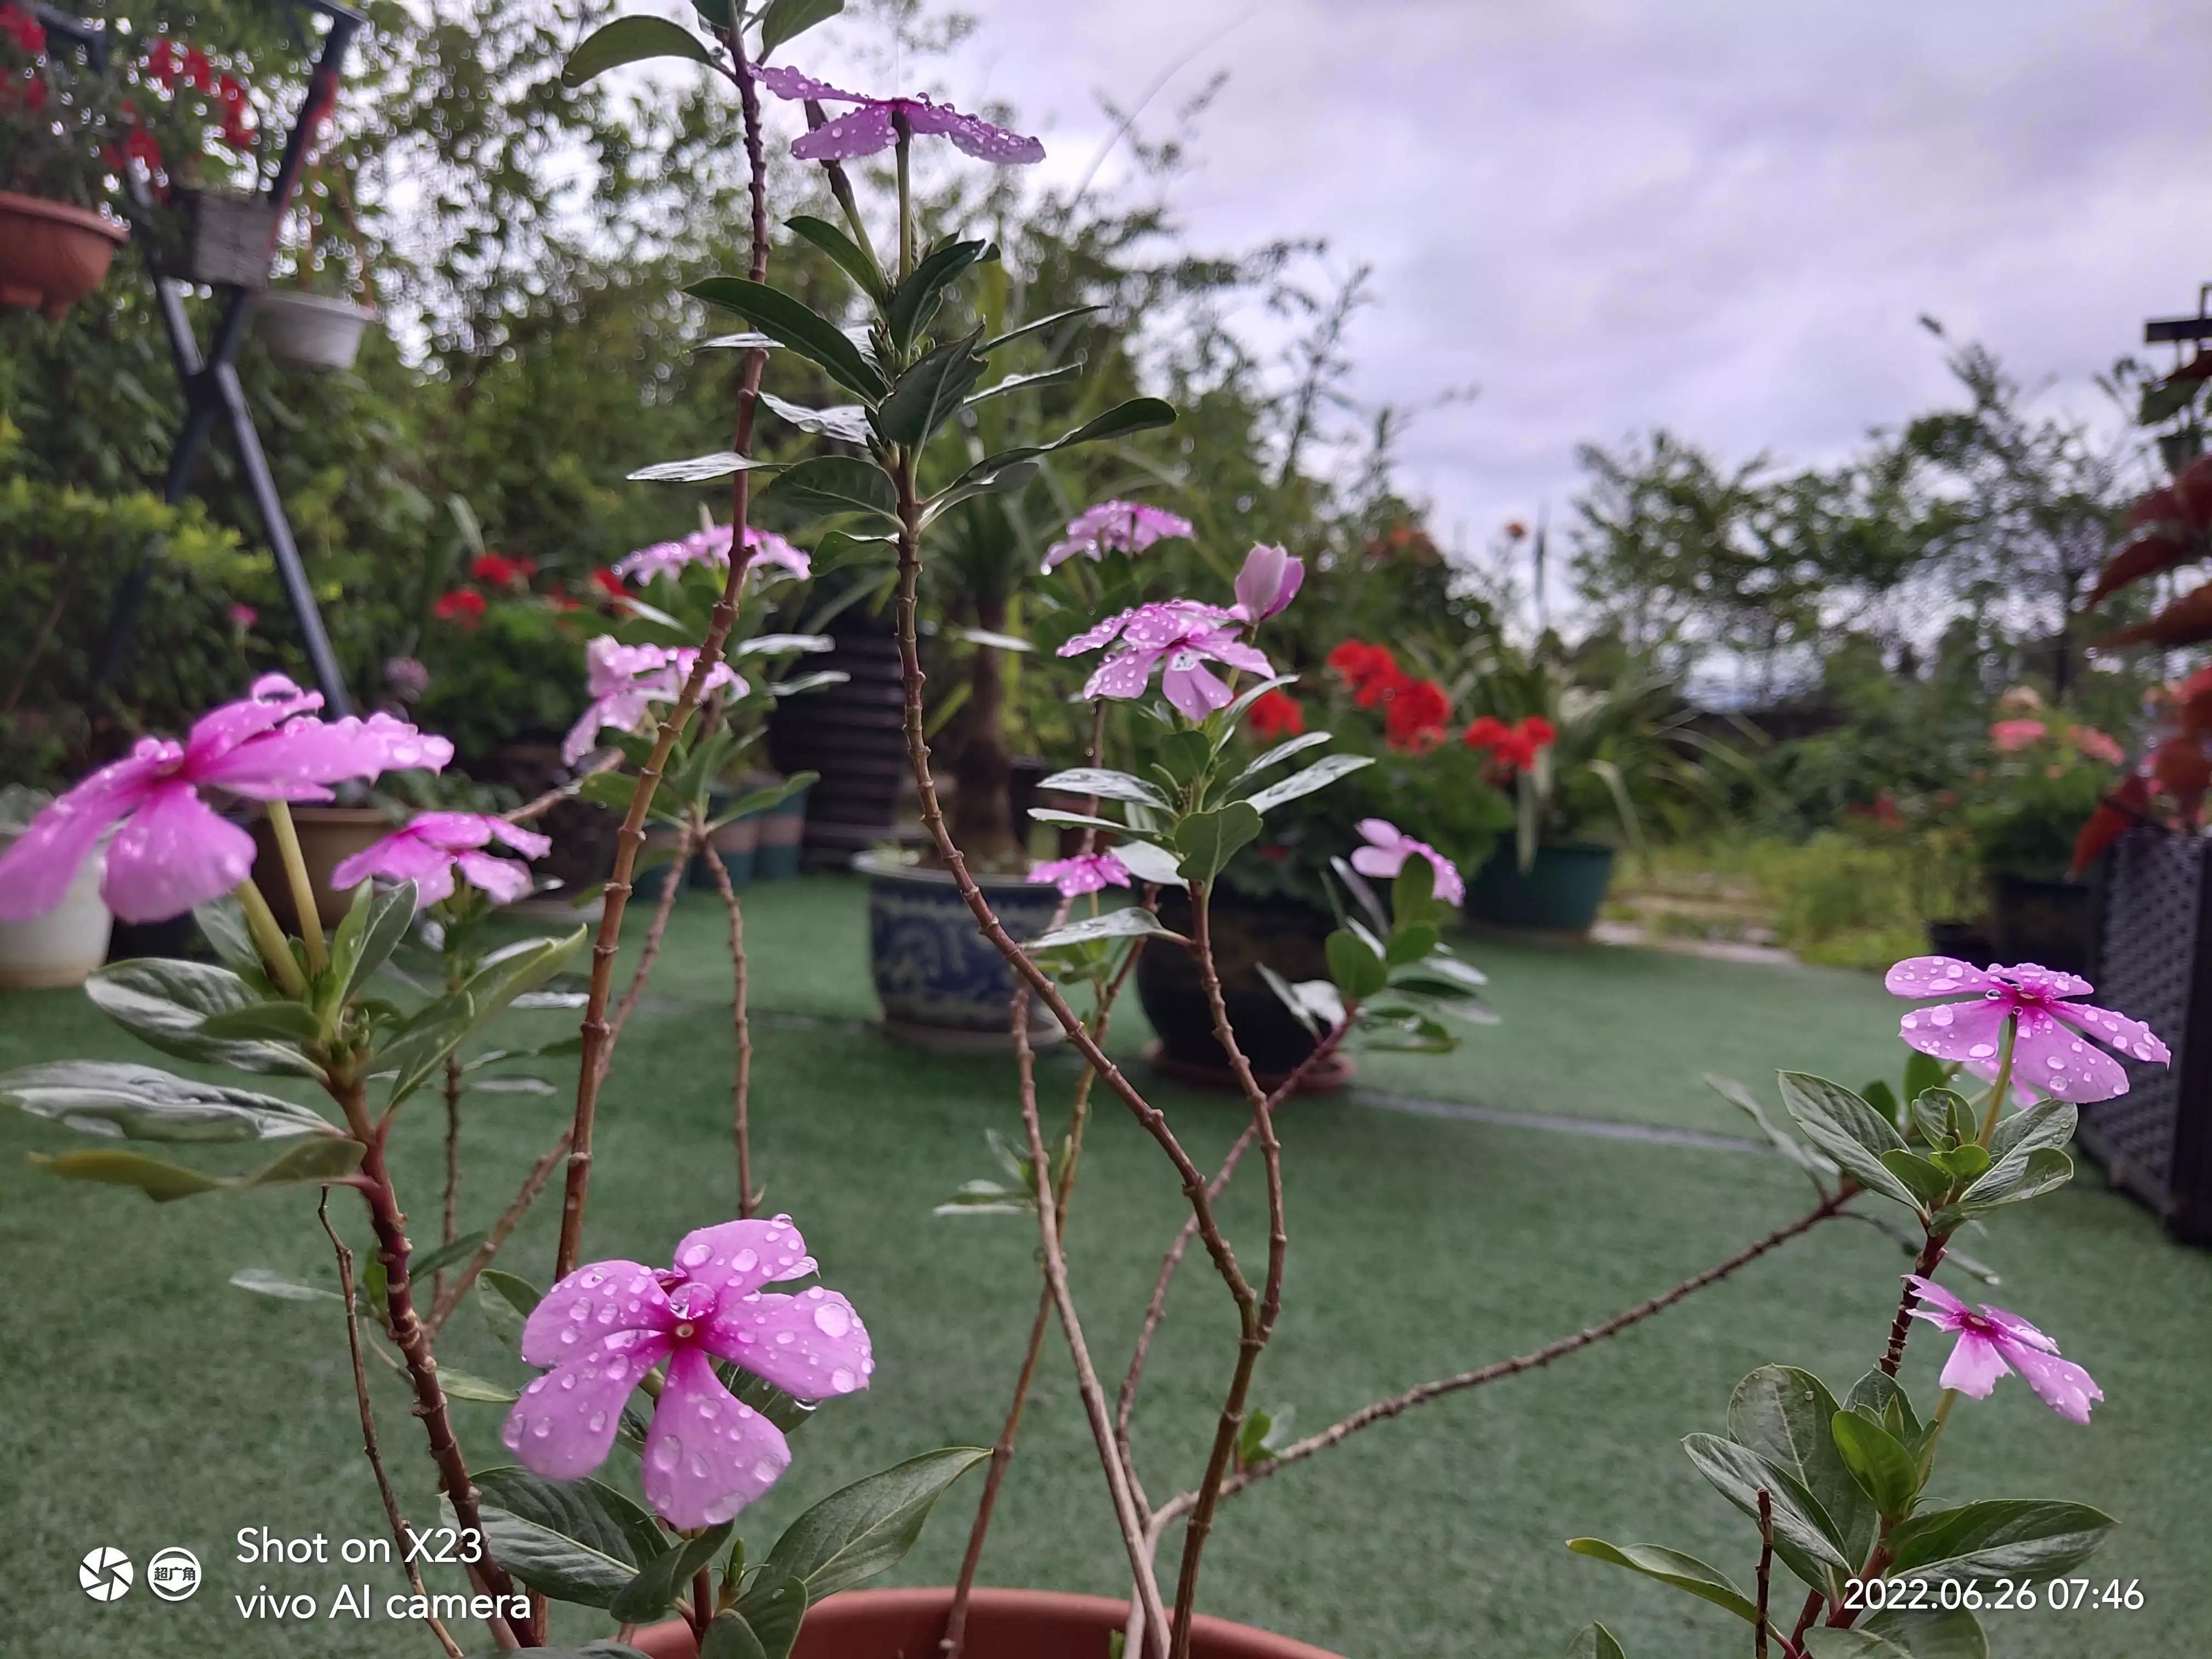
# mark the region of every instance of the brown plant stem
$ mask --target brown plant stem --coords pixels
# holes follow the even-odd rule
[[[484,1533],[477,1495],[453,1431],[428,1328],[416,1312],[408,1265],[411,1249],[402,1212],[384,1155],[383,1131],[370,1125],[363,1085],[357,1079],[334,1085],[333,1092],[364,1152],[354,1182],[363,1193],[386,1276],[386,1313],[387,1331],[404,1363],[441,1486],[453,1508],[457,1528]],[[514,1588],[504,1570],[489,1557],[477,1570],[490,1595],[512,1595]]]
[[[618,832],[614,868],[607,884],[581,1030],[582,1048],[553,1279],[563,1278],[576,1266],[588,1189],[598,1098],[614,1035],[607,1018],[614,964],[637,853],[645,838],[644,822],[676,743],[702,695],[707,677],[720,661],[734,624],[752,554],[745,538],[750,503],[750,472],[741,468],[732,479],[730,567],[696,659],[672,710],[660,723]],[[765,171],[758,101],[739,35],[731,31],[723,37],[733,57],[748,161],[751,240],[748,276],[756,283],[765,279],[769,256]],[[750,456],[765,351],[755,348],[744,353],[733,427],[733,451]]]
[[[676,901],[686,882],[694,847],[688,831],[681,832],[674,860],[665,867],[665,877],[641,945],[639,958],[630,980],[615,1009],[610,1024],[608,1042],[601,1056],[601,1083],[611,1068],[614,1046],[641,1000],[658,959]]]
[[[518,1193],[447,1289],[435,1297],[428,1323],[432,1335],[435,1335],[517,1226],[549,1181],[553,1171],[568,1149],[570,1131],[564,1128],[552,1145],[528,1172]]]
[[[740,1218],[755,1215],[759,1198],[752,1182],[749,1121],[750,1084],[753,1048],[749,1015],[749,976],[740,902],[716,849],[707,836],[699,837],[702,852],[726,910],[733,977],[732,1013],[736,1055],[732,1080],[732,1119]]]
[[[1217,1222],[1206,1194],[1206,1179],[1176,1138],[1164,1113],[1151,1104],[1101,1048],[1050,979],[1009,935],[978,886],[946,826],[930,767],[922,706],[923,672],[918,655],[917,605],[921,502],[915,493],[913,457],[902,452],[892,466],[899,506],[897,624],[902,675],[905,731],[911,772],[915,781],[921,817],[933,845],[982,933],[1052,1013],[1072,1044],[1171,1160],[1198,1221],[1199,1235],[1233,1297],[1257,1300]]]
[[[1128,1476],[1115,1449],[1105,1395],[1091,1360],[1069,1286],[1059,1224],[1059,1216],[1037,1107],[1034,1051],[1028,1038],[1028,995],[1023,988],[1016,993],[1012,1033],[1020,1082],[1021,1114],[1029,1148],[1045,1278],[1068,1345],[1080,1395],[1102,1462],[1115,1516],[1130,1562],[1138,1599],[1154,1630],[1164,1627],[1165,1611],[1152,1567],[1144,1519],[1139,1513]]]
[[[1889,1331],[1885,1353],[1878,1363],[1882,1372],[1893,1378],[1899,1371],[1909,1339],[1912,1315],[1918,1304],[1917,1293],[1908,1281],[1903,1287],[1899,1305]],[[1913,1268],[1914,1274],[1923,1279],[1931,1276],[1943,1258],[1950,1234],[1928,1234]]]
[[[1194,1219],[1187,1218],[1164,1255],[1117,1400],[1116,1437],[1126,1460],[1133,1462],[1129,1428],[1143,1372],[1152,1340],[1164,1317],[1170,1286],[1195,1233]],[[1288,1074],[1270,1097],[1270,1109],[1279,1107],[1339,1047],[1351,1029],[1348,1018],[1324,1036],[1313,1051]],[[1217,1200],[1256,1138],[1258,1127],[1256,1118],[1241,1132],[1208,1184],[1208,1197]]]
[[[380,1453],[380,1441],[366,1375],[356,1308],[353,1254],[332,1228],[328,1217],[329,1188],[325,1187],[318,1203],[318,1220],[334,1246],[364,1453],[376,1481],[407,1581],[416,1597],[428,1595],[410,1548],[410,1530],[405,1521]],[[426,1613],[425,1622],[450,1659],[463,1659],[463,1653],[439,1618]]]
[[[1286,1448],[1280,1455],[1235,1473],[1223,1485],[1223,1497],[1231,1496],[1277,1472],[1343,1441],[1355,1432],[1443,1396],[1548,1365],[1558,1358],[1606,1340],[1673,1305],[1695,1291],[1722,1280],[1761,1256],[1839,1213],[1858,1190],[1853,1188],[1826,1200],[1805,1214],[1765,1235],[1722,1261],[1604,1321],[1524,1354],[1419,1385],[1357,1410],[1330,1426]],[[1188,1492],[1162,1506],[1162,1513],[1178,1506],[1186,1509],[1195,1495]]]
[[[1218,1418],[1213,1446],[1190,1510],[1180,1565],[1170,1659],[1188,1659],[1197,1586],[1203,1553],[1245,1415],[1251,1382],[1278,1316],[1287,1249],[1279,1141],[1275,1133],[1270,1097],[1261,1088],[1236,1038],[1227,1011],[1212,945],[1208,884],[1194,879],[1189,887],[1194,952],[1212,1015],[1215,1036],[1252,1109],[1252,1123],[1266,1170],[1269,1225],[1269,1252],[1263,1291],[1256,1306],[1239,1297],[1240,1333],[1237,1358]]]
[[[557,785],[505,814],[505,821],[518,823],[530,823],[562,801],[574,797],[588,777],[615,768],[622,759],[619,751],[610,750],[592,760],[569,781]]]
[[[441,1245],[450,1246],[456,1239],[458,1195],[460,1176],[460,1109],[464,1075],[459,1054],[450,1054],[444,1060],[442,1095],[445,1117],[444,1149],[444,1175],[441,1226]],[[444,1298],[445,1271],[441,1268],[433,1275],[431,1298],[433,1310]]]
[[[1754,1624],[1754,1659],[1765,1659],[1768,1650],[1768,1634],[1771,1571],[1773,1553],[1772,1539],[1771,1499],[1770,1491],[1763,1486],[1757,1489],[1758,1518],[1761,1539],[1761,1547],[1756,1571],[1756,1617]]]

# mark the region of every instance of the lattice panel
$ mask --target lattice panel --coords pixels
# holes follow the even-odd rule
[[[2207,843],[2201,839],[2138,830],[2124,836],[2113,849],[2108,871],[2101,961],[2094,1000],[2148,1023],[2173,1048],[2171,1067],[2126,1062],[2131,1086],[2127,1095],[2083,1108],[2080,1137],[2085,1148],[2107,1165],[2114,1179],[2163,1210],[2167,1206],[2177,1127],[2192,1065],[2199,1058],[2188,1053],[2194,977],[2200,955],[2199,931]]]

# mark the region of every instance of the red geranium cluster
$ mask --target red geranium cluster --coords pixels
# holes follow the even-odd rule
[[[471,567],[471,575],[475,581],[501,587],[524,587],[536,574],[538,568],[534,561],[524,556],[511,556],[494,552],[487,552],[477,556]]]
[[[1266,742],[1303,734],[1306,730],[1302,708],[1295,699],[1279,689],[1264,693],[1249,706],[1245,717],[1247,730],[1255,739]]]
[[[473,589],[465,587],[453,590],[441,596],[434,605],[432,614],[440,620],[456,623],[465,627],[471,627],[482,619],[486,609],[486,601],[481,593]]]
[[[1473,720],[1462,732],[1462,741],[1470,748],[1487,753],[1494,765],[1504,773],[1513,774],[1532,770],[1541,750],[1556,742],[1557,729],[1543,716],[1529,715],[1511,725],[1486,714]]]
[[[1352,639],[1340,643],[1330,654],[1327,662],[1350,686],[1357,706],[1383,709],[1386,738],[1393,748],[1414,752],[1425,751],[1441,741],[1450,715],[1449,699],[1440,684],[1406,674],[1387,647]]]
[[[195,46],[179,47],[172,40],[166,38],[158,40],[145,61],[146,78],[173,93],[180,82],[188,88],[215,99],[221,137],[235,149],[251,149],[256,136],[247,118],[249,107],[246,85],[227,72],[217,72],[204,52]]]

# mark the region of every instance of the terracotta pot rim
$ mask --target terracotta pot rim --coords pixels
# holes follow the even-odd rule
[[[33,219],[41,219],[105,236],[119,246],[128,243],[131,232],[128,223],[105,216],[94,210],[46,198],[0,189],[0,210]]]

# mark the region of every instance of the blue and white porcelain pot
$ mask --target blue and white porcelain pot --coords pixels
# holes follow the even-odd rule
[[[869,921],[872,975],[887,1034],[926,1047],[944,1050],[984,1051],[1010,1047],[1009,1015],[1015,980],[1011,966],[982,933],[948,872],[906,864],[893,855],[864,853],[854,857],[854,868],[869,878]],[[1054,887],[1015,876],[979,877],[979,885],[1010,935],[1018,942],[1045,931],[1059,902]],[[1033,1043],[1060,1040],[1062,1034],[1048,1010],[1033,1004],[1030,1024]]]

